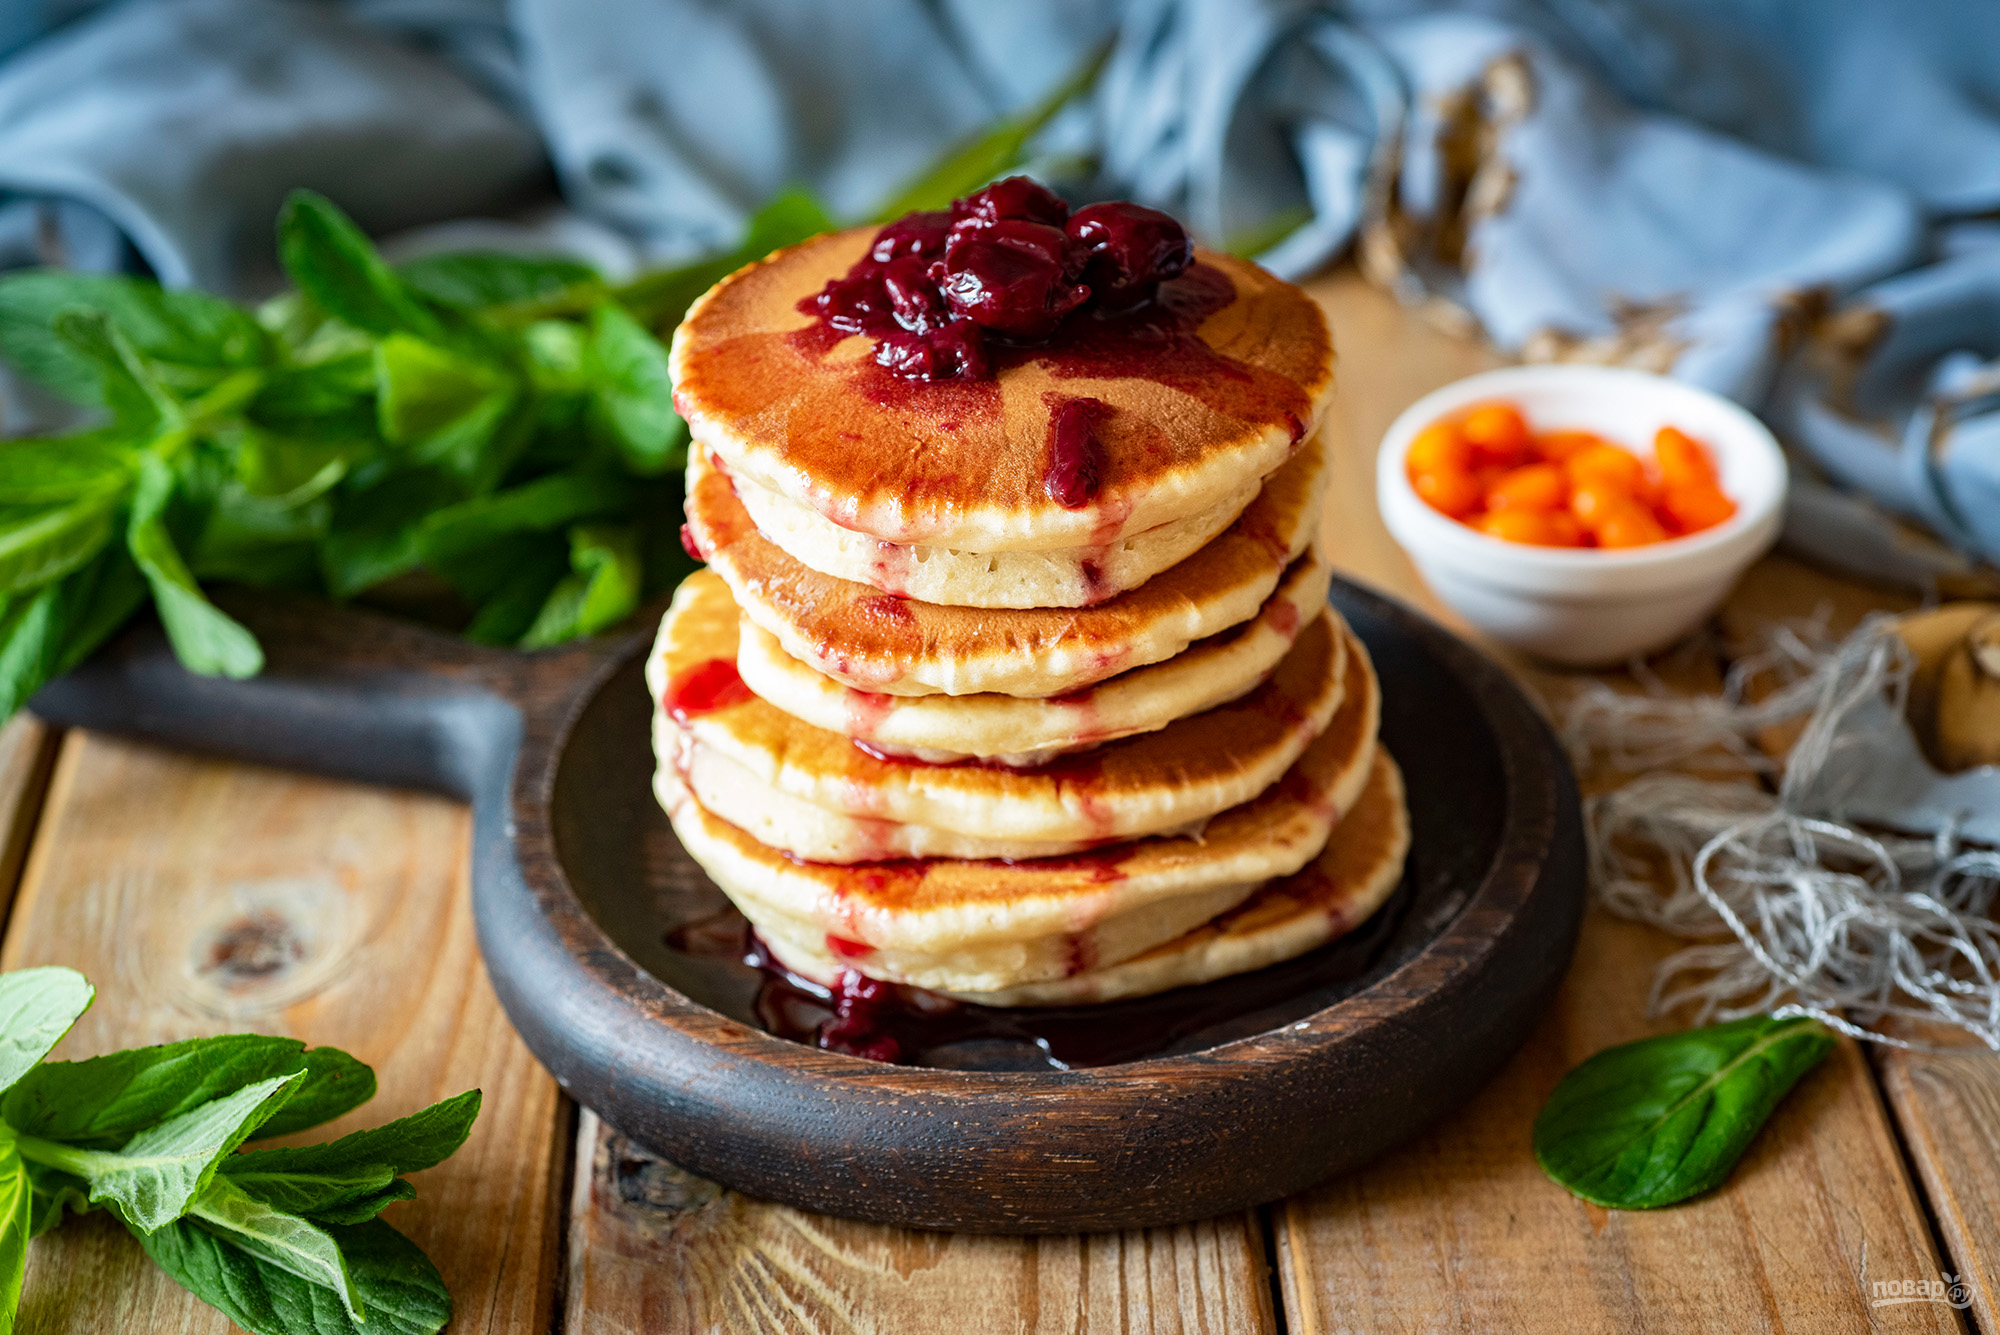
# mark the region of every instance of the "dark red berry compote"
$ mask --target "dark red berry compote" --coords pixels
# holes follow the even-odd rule
[[[1193,244],[1180,224],[1164,213],[1126,202],[1096,203],[1072,213],[1060,197],[1029,178],[1020,175],[995,182],[941,211],[910,213],[879,231],[865,256],[800,306],[840,333],[870,335],[876,339],[875,360],[893,374],[912,381],[987,380],[993,374],[988,345],[1033,346],[1050,340],[1069,317],[1094,310],[1130,310],[1153,300],[1160,283],[1182,275],[1193,259]]]

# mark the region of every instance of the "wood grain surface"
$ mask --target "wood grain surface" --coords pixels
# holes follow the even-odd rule
[[[372,1102],[304,1139],[317,1140],[395,1118],[472,1086],[484,1089],[483,1111],[470,1141],[452,1160],[418,1177],[419,1198],[385,1215],[427,1250],[456,1299],[455,1332],[546,1331],[552,1315],[568,1113],[553,1083],[528,1055],[495,1003],[476,954],[467,899],[468,813],[436,797],[361,787],[182,755],[84,733],[64,740],[0,959],[6,969],[58,963],[80,969],[97,984],[97,1002],[55,1052],[61,1058],[206,1033],[260,1030],[343,1047],[376,1068],[381,1090]],[[92,1223],[39,1240],[31,1253],[22,1331],[229,1331],[230,1323],[161,1276],[122,1230]]]
[[[594,1335],[667,1335],[728,1330],[924,1335],[960,1332],[1261,1332],[1275,1329],[1263,1232],[1255,1215],[1238,1214],[1180,1227],[1094,1235],[1015,1238],[914,1232],[804,1213],[732,1193],[639,1150],[585,1112],[579,1133],[570,1240],[567,1331]]]
[[[1973,1290],[1975,1327],[1994,1333],[2000,1248],[2000,1064],[1988,1055],[1863,1054],[1848,1044],[1798,1087],[1724,1189],[1691,1205],[1650,1213],[1609,1212],[1577,1202],[1541,1176],[1528,1149],[1532,1116],[1567,1066],[1603,1045],[1672,1025],[1643,1014],[1651,966],[1673,944],[1650,930],[1593,913],[1558,1004],[1527,1047],[1464,1111],[1375,1167],[1253,1215],[1129,1234],[1023,1240],[912,1233],[818,1218],[727,1192],[634,1150],[585,1113],[572,1145],[564,1103],[499,1019],[472,951],[465,907],[465,814],[453,804],[169,755],[84,735],[65,738],[45,804],[39,798],[49,745],[34,724],[0,731],[0,826],[35,835],[0,964],[71,963],[93,974],[101,999],[63,1053],[246,1026],[351,1046],[383,1073],[383,1095],[354,1122],[400,1113],[471,1083],[487,1090],[486,1114],[465,1153],[419,1180],[421,1196],[396,1219],[436,1257],[459,1303],[455,1332],[793,1331],[1585,1331],[1963,1329],[1959,1315],[1935,1303],[1870,1308],[1867,1283],[1961,1273]],[[1338,464],[1326,529],[1344,571],[1435,612],[1373,506],[1373,444],[1394,414],[1424,390],[1493,363],[1490,352],[1437,331],[1344,271],[1318,283],[1342,352]],[[22,1329],[43,1332],[211,1332],[228,1324],[153,1276],[122,1231],[85,1220],[36,1245]],[[1720,622],[1730,632],[1760,616],[1809,614],[1823,601],[1847,618],[1896,602],[1772,558],[1754,571]],[[1544,694],[1559,697],[1582,679],[1515,666]],[[267,909],[290,930],[252,930],[218,953],[218,940]]]

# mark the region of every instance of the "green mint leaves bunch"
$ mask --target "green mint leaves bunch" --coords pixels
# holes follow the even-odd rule
[[[450,1320],[451,1300],[435,1268],[414,1244],[377,1216],[386,1205],[415,1195],[404,1175],[434,1166],[459,1149],[477,1117],[481,1094],[472,1090],[395,1122],[320,1145],[241,1151],[246,1142],[304,1131],[359,1107],[376,1093],[373,1071],[341,1050],[251,1034],[196,1039],[69,1062],[42,1060],[94,1000],[91,984],[71,969],[38,968],[0,974],[0,1335],[14,1329],[30,1239],[60,1225],[68,1213],[104,1209],[114,1213],[167,1275],[255,1335],[431,1335]]]
[[[674,326],[694,298],[733,268],[831,225],[809,196],[789,192],[765,207],[736,252],[615,286],[578,262],[479,252],[440,254],[391,267],[350,220],[324,198],[301,190],[288,199],[278,223],[279,254],[297,289],[253,312],[200,292],[166,290],[148,280],[37,269],[0,277],[0,353],[22,373],[96,415],[88,428],[61,436],[0,442],[0,719],[16,711],[43,682],[74,667],[150,598],[181,661],[192,671],[241,679],[262,670],[262,647],[202,591],[210,581],[297,589],[345,600],[421,571],[448,585],[458,628],[479,642],[537,648],[608,630],[687,571],[678,536],[686,428],[672,408],[666,350],[654,333]]]

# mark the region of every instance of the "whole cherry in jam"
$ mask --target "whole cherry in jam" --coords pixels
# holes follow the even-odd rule
[[[970,219],[988,223],[1011,219],[1034,221],[1062,227],[1069,215],[1068,206],[1059,196],[1031,178],[1024,176],[1013,176],[995,182],[953,203],[950,213],[954,223]]]
[[[893,373],[908,379],[926,381],[958,379],[983,380],[990,378],[990,369],[980,327],[966,322],[955,322],[920,334],[900,329],[884,332],[879,338],[875,354],[876,362]]]
[[[1192,261],[1192,242],[1178,222],[1165,213],[1126,202],[1114,201],[1087,206],[1068,218],[1067,235],[1086,250],[1087,262],[1082,273],[1096,297],[1107,304],[1123,306],[1151,297],[1159,282],[1180,275]]]
[[[953,216],[947,211],[914,211],[881,228],[870,247],[869,258],[883,264],[900,258],[911,257],[928,260],[942,256]]]
[[[1191,261],[1192,244],[1179,224],[1158,211],[1121,203],[1093,205],[1072,215],[1062,199],[1028,177],[1009,177],[955,202],[949,211],[913,212],[879,230],[864,258],[799,306],[838,332],[875,337],[874,361],[899,377],[921,381],[990,379],[989,335],[1013,346],[1045,342],[1076,312],[1097,306],[1125,312],[1152,299],[1159,283],[1180,274]],[[1077,466],[1063,465],[1063,494],[1094,494],[1086,454],[1070,452]]]
[[[1046,338],[1070,312],[1088,300],[1090,289],[1066,279],[1063,260],[1023,247],[975,238],[954,238],[943,263],[940,288],[953,313],[986,329],[1026,339]]]

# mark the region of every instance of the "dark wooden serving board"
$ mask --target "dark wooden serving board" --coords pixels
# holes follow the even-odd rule
[[[33,704],[49,721],[126,733],[247,760],[454,794],[474,808],[474,906],[487,969],[514,1024],[567,1091],[627,1134],[690,1169],[752,1193],[819,1211],[919,1227],[1019,1233],[1125,1228],[1194,1219],[1279,1197],[1374,1157],[1464,1100],[1513,1052],[1553,993],[1574,947],[1583,898],[1583,854],[1574,780],[1545,722],[1501,670],[1424,618],[1355,585],[1337,583],[1333,600],[1368,645],[1384,683],[1384,740],[1406,772],[1415,837],[1406,879],[1375,925],[1304,959],[1165,1003],[1174,1023],[1160,1032],[1161,1003],[1121,1003],[1078,1018],[1118,1037],[1121,1061],[1077,1070],[1023,1069],[1022,1053],[977,1046],[932,1056],[938,1066],[885,1066],[783,1040],[754,1025],[749,971],[668,949],[668,929],[716,910],[720,895],[680,849],[650,794],[649,708],[639,671],[647,632],[537,655],[486,650],[384,615],[247,594],[223,600],[267,645],[267,674],[244,684],[192,677],[175,664],[157,627],[139,624]]]

